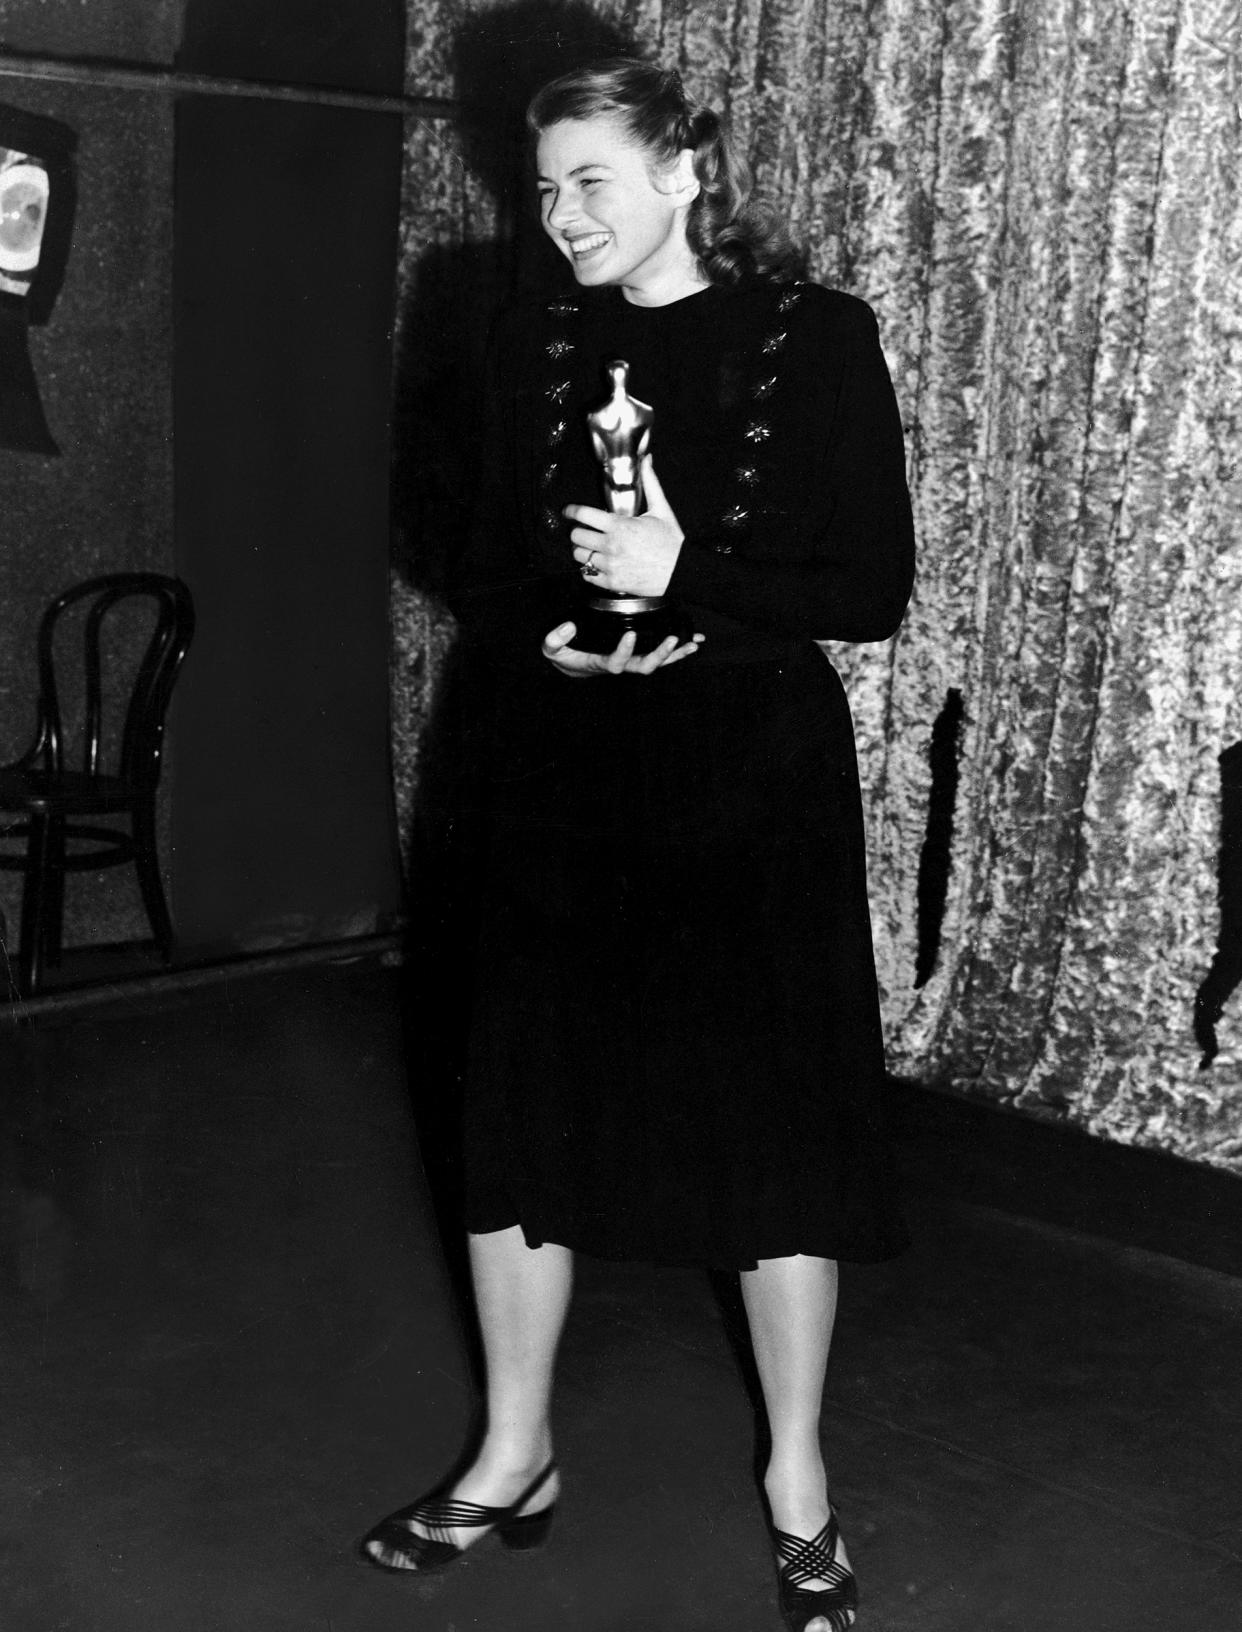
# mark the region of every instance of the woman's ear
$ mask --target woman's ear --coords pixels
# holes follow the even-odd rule
[[[687,148],[680,150],[675,161],[664,173],[661,190],[673,195],[679,204],[691,204],[701,191],[701,185],[694,169],[694,149]]]

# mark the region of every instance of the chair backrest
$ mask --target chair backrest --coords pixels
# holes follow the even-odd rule
[[[105,617],[120,603],[142,596],[155,602],[155,624],[136,668],[125,711],[117,771],[122,779],[135,786],[152,787],[158,782],[165,719],[175,680],[193,636],[195,619],[190,590],[177,578],[153,573],[131,572],[97,577],[66,590],[48,605],[41,621],[38,638],[39,700],[36,739],[25,759],[29,763],[41,761],[44,770],[59,775],[64,768],[65,739],[57,681],[56,632],[62,613],[79,602],[92,601],[83,617],[84,666],[82,741],[82,770],[91,777],[102,772],[104,695],[102,633]]]

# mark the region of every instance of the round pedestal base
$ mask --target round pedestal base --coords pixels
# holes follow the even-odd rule
[[[635,632],[634,655],[644,656],[671,636],[676,636],[679,643],[689,641],[694,631],[688,618],[674,603],[662,601],[641,612],[582,604],[571,615],[578,630],[571,644],[575,649],[603,655],[611,654],[626,633]]]

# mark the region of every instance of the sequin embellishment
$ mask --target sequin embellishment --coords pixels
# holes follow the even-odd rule
[[[763,485],[763,465],[746,457],[732,472],[732,488],[720,517],[720,526],[738,539],[744,536],[759,506],[758,497]],[[756,372],[748,391],[749,401],[764,405],[780,395],[781,375],[770,370],[787,346],[788,328],[775,326],[760,341]],[[772,424],[767,418],[753,417],[744,423],[741,434],[745,443],[755,450],[768,443],[772,436]],[[783,291],[776,300],[777,323],[784,319],[800,305],[804,297],[804,286],[800,284]],[[721,541],[711,545],[714,552],[721,555],[733,554],[734,543]]]
[[[577,349],[577,344],[566,333],[552,333],[542,346],[543,353],[553,364],[542,390],[543,400],[550,405],[555,416],[547,426],[545,438],[546,454],[538,470],[537,480],[539,496],[538,523],[544,546],[560,551],[564,545],[565,530],[564,519],[549,501],[560,467],[557,451],[569,432],[569,421],[563,413],[574,389],[572,377],[566,370],[571,366],[568,362]],[[546,311],[559,327],[580,313],[577,303],[570,300],[559,300],[548,303]]]

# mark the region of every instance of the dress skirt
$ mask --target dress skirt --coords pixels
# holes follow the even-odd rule
[[[868,910],[861,806],[849,707],[835,670],[810,643],[785,658],[727,665],[692,657],[653,675],[570,680],[548,667],[501,685],[492,718],[485,901],[466,1090],[466,1228],[478,1234],[520,1225],[530,1246],[552,1241],[599,1257],[736,1269],[797,1252],[865,1262],[893,1256],[906,1242],[894,1205],[884,1125],[884,1063]]]

